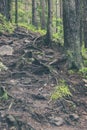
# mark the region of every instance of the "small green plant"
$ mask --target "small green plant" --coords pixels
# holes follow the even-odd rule
[[[59,79],[59,84],[66,84],[65,80],[63,79]]]
[[[0,100],[7,100],[9,96],[8,95],[7,91],[2,87],[0,87]]]
[[[0,64],[0,71],[7,70],[8,69],[1,61]]]
[[[82,53],[83,59],[87,60],[87,48],[84,47],[84,44],[82,47]]]
[[[87,67],[87,60],[86,59],[82,62],[84,62],[84,66]]]
[[[84,66],[87,67],[87,48],[84,47],[84,44],[82,47],[82,54]]]
[[[68,70],[69,75],[70,74],[74,74],[76,72],[73,70]]]
[[[67,96],[71,96],[72,95],[69,89],[68,85],[67,85],[63,82],[61,83],[59,83],[59,85],[55,87],[55,91],[52,93],[51,98],[53,100],[54,100],[66,97]]]
[[[87,77],[87,67],[84,67],[78,71],[81,73],[86,79]]]

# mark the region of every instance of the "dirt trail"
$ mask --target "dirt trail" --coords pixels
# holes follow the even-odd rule
[[[28,32],[24,29],[20,29],[15,31],[12,35],[5,34],[1,36],[0,37],[0,48],[2,52],[0,58],[1,56],[1,61],[8,67],[8,71],[1,71],[0,74],[0,82],[1,90],[5,91],[9,94],[9,99],[7,100],[0,100],[0,129],[3,130],[83,130],[81,129],[86,130],[87,128],[87,87],[85,87],[86,81],[82,80],[82,78],[77,74],[69,74],[66,70],[65,66],[66,62],[66,58],[64,56],[60,51],[56,51],[55,49],[51,48],[41,47],[43,42],[39,34],[30,32]],[[49,100],[52,92],[53,92],[54,88],[57,83],[57,79],[64,79],[69,85],[75,89],[75,91],[71,90],[73,93],[73,97],[67,98],[66,100],[62,99],[58,100],[54,102]],[[50,66],[54,68],[55,69],[49,69]]]

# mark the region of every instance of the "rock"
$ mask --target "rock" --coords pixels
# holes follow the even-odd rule
[[[10,130],[17,130],[14,126],[9,129]]]
[[[87,87],[87,84],[85,84],[85,87]]]
[[[79,116],[76,114],[70,114],[69,117],[72,121],[78,121],[79,120]]]
[[[11,115],[7,115],[6,119],[9,125],[12,126],[16,126],[17,124],[17,122],[15,118]]]
[[[60,126],[64,124],[64,120],[60,117],[56,117],[55,120],[55,125]]]
[[[25,53],[24,57],[28,58],[32,58],[32,51],[29,51],[25,52]]]
[[[4,46],[0,47],[0,55],[4,56],[5,55],[12,55],[14,50],[13,49],[13,48],[8,45],[2,45]]]
[[[13,44],[13,40],[8,40],[7,43],[8,44],[10,45]]]
[[[28,43],[28,44],[32,41],[30,41],[26,39],[25,38],[24,43]]]
[[[63,118],[59,117],[50,117],[49,120],[50,118],[50,123],[56,125],[56,126],[60,126],[64,124],[64,122]]]
[[[32,94],[32,97],[37,100],[46,100],[46,98],[42,95],[39,93],[37,94]]]

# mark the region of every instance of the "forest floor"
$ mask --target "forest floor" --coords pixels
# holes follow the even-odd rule
[[[4,100],[5,96],[0,101],[0,130],[87,130],[87,80],[82,78],[80,74],[76,73],[69,74],[69,73],[66,68],[67,61],[66,60],[62,51],[61,47],[53,47],[49,48],[43,46],[43,41],[38,33],[27,32],[26,30],[18,28],[20,29],[16,30],[15,30],[13,34],[9,34],[5,33],[0,36],[0,60],[9,68],[5,71],[1,71],[0,74],[0,94],[4,93],[8,95],[8,100]],[[65,98],[59,99],[55,101],[51,100],[51,95],[55,89],[56,83],[58,85],[57,80],[65,80],[66,82],[69,86],[72,93],[72,96]]]

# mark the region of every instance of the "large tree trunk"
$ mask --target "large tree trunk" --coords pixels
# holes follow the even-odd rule
[[[5,0],[0,0],[0,13],[4,15],[5,11]]]
[[[68,56],[68,67],[71,68],[76,68],[78,69],[82,67],[82,60],[81,53],[80,34],[80,21],[81,17],[80,12],[81,14],[80,10],[81,12],[80,0],[63,0],[63,16],[64,32],[64,45],[66,49]]]
[[[11,0],[0,0],[0,13],[5,16],[7,17],[5,18],[9,21],[11,21]]]
[[[83,0],[83,28],[84,38],[85,48],[87,48],[87,0]]]
[[[11,6],[12,0],[7,0],[6,3],[6,19],[9,21],[11,21]]]

